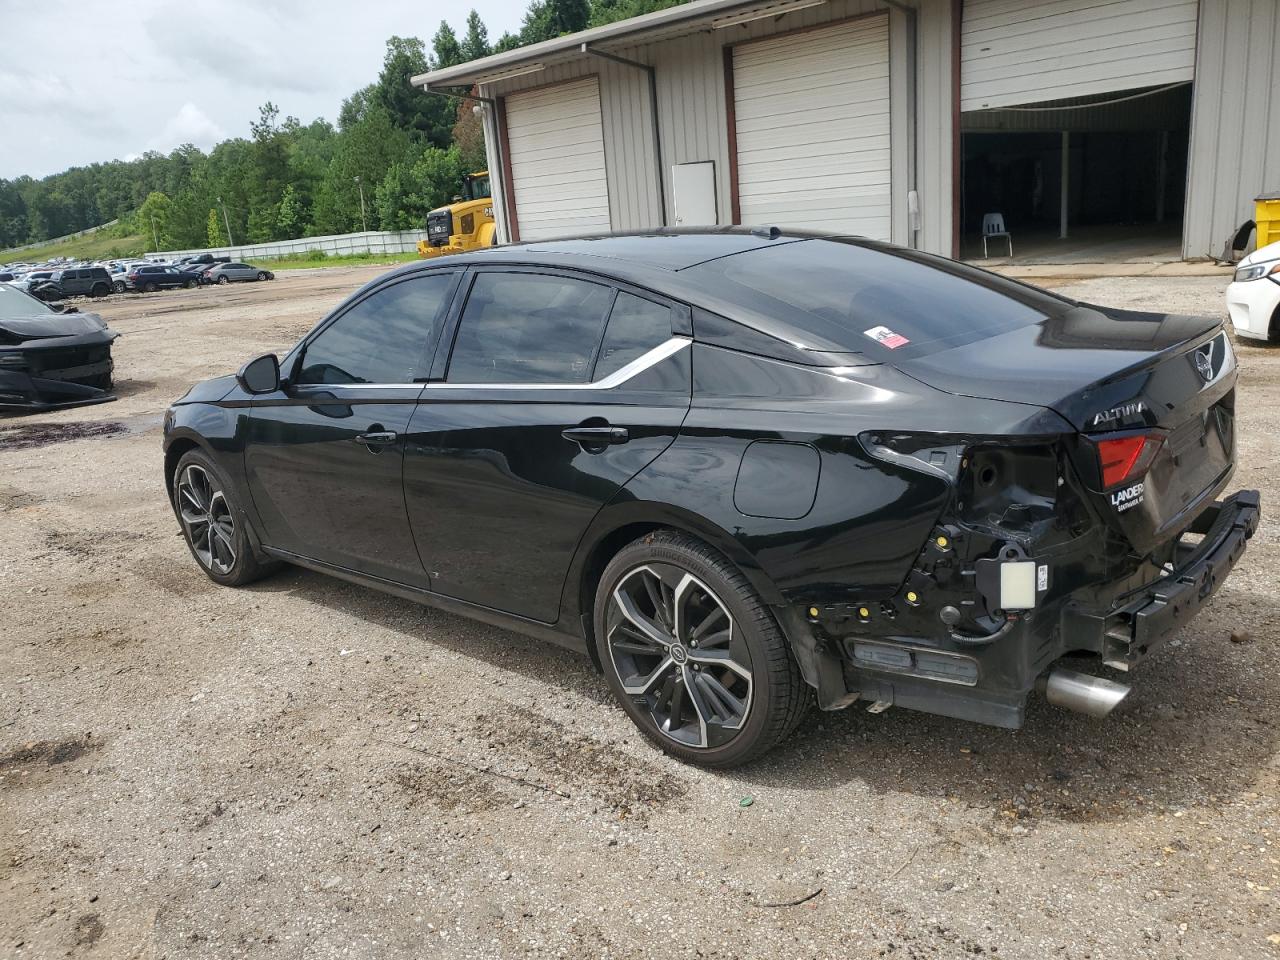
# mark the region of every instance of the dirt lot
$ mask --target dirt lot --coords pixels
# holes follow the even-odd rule
[[[113,299],[101,309],[118,331],[118,403],[0,423],[0,957],[706,957],[1250,958],[1279,956],[1280,617],[1278,524],[1272,512],[1215,604],[1139,674],[1129,710],[1102,723],[1036,705],[1017,734],[897,710],[813,715],[791,743],[746,771],[708,774],[667,760],[638,737],[587,662],[539,643],[309,573],[293,570],[244,591],[216,589],[188,557],[162,491],[159,423],[164,406],[196,380],[231,370],[253,354],[286,347],[375,268],[292,273],[271,284]],[[1239,485],[1262,488],[1265,508],[1280,509],[1280,350],[1241,347]],[[1115,304],[1219,314],[1224,279],[1109,279],[1071,283],[1073,295]]]

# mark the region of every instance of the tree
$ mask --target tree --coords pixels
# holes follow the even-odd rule
[[[446,21],[442,21],[432,40],[434,59],[431,65],[433,70],[454,66],[462,62],[462,50],[456,35],[452,28]]]
[[[291,182],[286,188],[280,202],[277,218],[277,233],[280,239],[294,239],[303,235],[305,224],[305,211],[299,193]]]
[[[590,27],[600,26],[679,5],[687,0],[591,0],[591,8]]]
[[[464,172],[459,152],[456,147],[444,150],[428,146],[411,166],[403,161],[393,164],[376,190],[375,205],[382,229],[420,229],[425,226],[426,217],[429,211],[448,203],[457,192]]]
[[[461,42],[460,58],[462,62],[469,62],[487,56],[492,52],[488,39],[487,28],[476,11],[472,9],[468,15],[466,23],[466,32]]]
[[[373,93],[372,102],[384,110],[394,126],[434,145],[444,147],[448,145],[453,120],[452,109],[448,98],[432,95],[410,84],[411,76],[428,72],[431,67],[424,43],[419,39],[394,36],[388,40],[384,63]]]
[[[152,236],[153,241],[159,244],[155,249],[160,249],[164,244],[159,242],[167,236],[168,217],[172,203],[169,197],[158,191],[153,191],[147,197],[139,209],[136,217],[138,233]]]
[[[216,208],[210,208],[206,222],[206,234],[207,246],[212,248],[222,246],[225,236],[223,233],[223,226],[221,222]]]
[[[338,120],[338,127],[344,131],[357,123],[368,115],[369,110],[377,104],[378,84],[369,84],[354,93],[343,101],[339,111]]]
[[[468,100],[458,100],[457,117],[451,134],[453,142],[459,153],[461,166],[464,172],[474,172],[484,169],[487,164],[483,123],[481,117],[474,108],[477,104]]]
[[[521,44],[530,44],[586,29],[590,22],[591,9],[589,0],[534,0],[525,15],[521,32]]]

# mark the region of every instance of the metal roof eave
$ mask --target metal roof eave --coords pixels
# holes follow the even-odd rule
[[[411,77],[412,85],[425,87],[470,85],[503,79],[502,74],[536,61],[561,62],[582,55],[582,45],[614,43],[625,39],[637,44],[672,35],[668,28],[683,26],[686,32],[693,32],[702,21],[710,22],[728,10],[750,6],[772,7],[778,5],[778,0],[692,0],[688,3],[496,54],[463,64]]]

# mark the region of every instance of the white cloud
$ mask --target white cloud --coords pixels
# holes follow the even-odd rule
[[[170,118],[158,134],[147,141],[146,148],[166,152],[187,142],[206,149],[227,136],[225,130],[205,114],[199,107],[188,101],[181,106],[175,115]]]
[[[461,33],[468,9],[474,6],[488,25],[491,40],[518,26],[530,0],[473,0],[458,6],[436,7],[419,0],[380,0],[355,4],[347,0],[274,0],[270,4],[231,0],[179,15],[175,6],[156,0],[132,0],[121,22],[107,29],[95,3],[67,0],[62,4],[22,5],[16,0],[0,0],[3,34],[0,79],[0,177],[43,176],[66,168],[192,142],[205,148],[224,136],[247,136],[260,106],[268,100],[305,123],[321,115],[334,121],[343,99],[377,78],[389,36],[417,36],[429,42],[443,16]],[[57,34],[56,51],[50,52],[50,30]]]

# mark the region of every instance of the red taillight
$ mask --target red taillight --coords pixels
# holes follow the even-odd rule
[[[1162,442],[1162,436],[1153,434],[1134,434],[1095,441],[1098,452],[1103,488],[1108,489],[1126,482],[1147,470]]]

